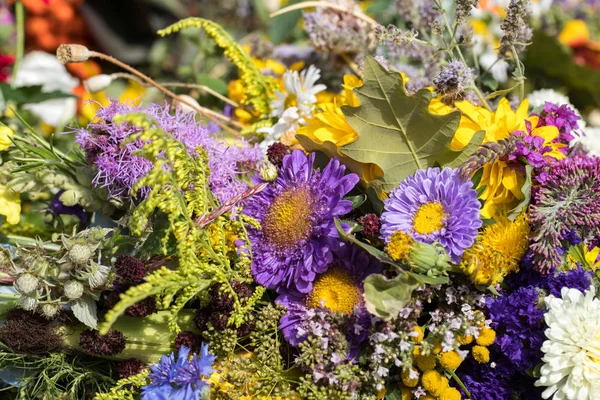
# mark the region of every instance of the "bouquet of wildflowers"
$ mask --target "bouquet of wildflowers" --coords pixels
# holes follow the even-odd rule
[[[157,81],[121,61],[80,44],[61,44],[55,54],[59,63],[69,65],[100,60],[114,64],[121,72],[94,75],[82,81],[89,99],[123,78],[143,88],[149,99],[123,100],[97,98],[81,116],[48,133],[38,112],[44,102],[71,99],[63,92],[43,92],[32,99],[33,88],[2,84],[6,108],[0,128],[0,306],[0,384],[8,399],[202,399],[425,400],[600,399],[600,300],[597,295],[600,254],[600,150],[592,112],[579,112],[566,96],[536,84],[525,73],[533,27],[551,12],[525,0],[509,0],[502,8],[469,0],[377,1],[368,9],[352,0],[294,2],[272,13],[279,38],[300,35],[304,46],[270,43],[258,38],[242,45],[216,22],[198,17],[184,19],[157,32],[163,37],[202,31],[233,68],[225,95],[203,85]],[[480,28],[496,24],[495,38]],[[217,97],[208,103],[198,91]],[[301,18],[303,31],[291,32]]]

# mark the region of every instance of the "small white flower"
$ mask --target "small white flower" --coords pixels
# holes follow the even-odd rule
[[[531,108],[535,109],[540,108],[544,106],[546,102],[549,102],[559,106],[566,104],[573,108],[569,98],[567,96],[552,89],[541,89],[532,92],[527,96],[529,100],[529,104]]]
[[[547,339],[543,344],[541,349],[544,354],[540,378],[534,385],[548,387],[542,394],[543,399],[552,398],[558,400],[566,399],[583,400],[597,399],[600,392],[600,300],[595,298],[595,289],[592,285],[585,294],[576,289],[563,288],[561,292],[562,299],[552,296],[545,297],[545,303],[548,309],[545,315],[545,321],[549,328],[545,332]]]
[[[57,59],[55,55],[50,54],[39,51],[32,51],[23,58],[15,80],[16,87],[27,86],[42,85],[42,92],[47,92],[60,91],[66,93],[71,93],[74,88],[79,84],[79,81],[71,76],[66,69]],[[46,123],[52,126],[56,126],[67,123],[75,116],[76,110],[76,98],[65,98],[48,100],[35,104],[26,104],[24,107],[40,118]]]
[[[590,155],[596,156],[600,156],[600,127],[591,128],[589,127],[585,129],[585,136],[581,136],[573,140],[582,144],[586,152]]]
[[[491,74],[494,79],[500,83],[505,83],[508,79],[508,74],[509,64],[498,56],[492,48],[488,48],[486,52],[481,55],[479,59],[480,64],[483,68],[485,70],[489,69]]]
[[[299,73],[296,71],[287,71],[284,75],[284,85],[286,92],[276,91],[277,98],[271,102],[272,116],[279,117],[278,122],[271,127],[258,130],[258,132],[265,133],[265,138],[260,145],[263,150],[278,140],[287,132],[297,130],[299,126],[305,124],[305,118],[311,117],[314,106],[317,100],[316,94],[326,89],[326,85],[316,83],[320,77],[320,70],[312,65],[308,68]]]

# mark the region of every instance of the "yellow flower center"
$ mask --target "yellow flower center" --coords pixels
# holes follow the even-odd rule
[[[335,312],[341,312],[345,314],[351,314],[355,306],[359,304],[361,299],[361,294],[359,288],[357,288],[354,279],[348,273],[338,268],[334,267],[318,277],[313,284],[313,288],[308,297],[306,304],[310,307],[319,307],[323,303],[325,307]]]
[[[288,94],[284,102],[284,108],[286,109],[288,108],[297,106],[297,98],[296,94],[295,94],[291,93],[293,94]]]
[[[420,234],[430,234],[438,231],[445,225],[443,220],[446,215],[444,208],[440,203],[432,202],[422,204],[417,211],[413,220],[413,227],[416,232]]]
[[[407,260],[410,254],[412,248],[413,242],[412,238],[407,234],[401,231],[395,231],[392,235],[388,244],[386,250],[388,254],[394,261],[401,262]]]
[[[313,204],[311,192],[308,188],[294,188],[281,193],[274,201],[270,208],[267,212],[263,224],[263,232],[266,238],[280,249],[288,249],[306,239],[310,236],[312,230],[312,226],[310,218]]]

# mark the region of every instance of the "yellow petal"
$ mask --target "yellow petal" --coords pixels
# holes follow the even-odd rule
[[[568,46],[572,46],[585,43],[590,40],[590,33],[588,28],[586,24],[583,20],[576,19],[568,21],[560,34],[559,33],[558,39],[560,42]]]
[[[4,215],[6,218],[6,222],[13,225],[18,224],[20,220],[21,207],[20,194],[7,188],[4,186],[0,186],[0,215]]]
[[[13,143],[10,139],[14,137],[14,132],[9,128],[5,126],[0,126],[0,151],[3,151],[7,149]]]

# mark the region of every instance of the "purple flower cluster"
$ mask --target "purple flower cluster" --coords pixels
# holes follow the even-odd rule
[[[556,126],[560,133],[559,138],[560,143],[569,144],[574,138],[571,131],[579,129],[578,121],[582,119],[568,105],[564,104],[560,106],[549,102],[546,102],[540,115],[540,119],[538,123],[539,126]],[[565,147],[563,151],[567,151]]]
[[[562,243],[567,234],[576,234],[583,242],[588,244],[600,236],[600,179],[600,157],[578,156],[564,159],[553,164],[551,169],[548,169],[548,176],[536,189],[532,197],[529,220],[533,232],[532,241],[530,248],[534,255],[534,262],[538,271],[549,272],[563,261]]]
[[[142,400],[176,399],[184,400],[189,399],[204,399],[209,386],[205,380],[213,371],[212,365],[216,358],[208,352],[208,345],[202,345],[200,355],[194,354],[189,360],[190,349],[182,345],[178,352],[177,360],[175,360],[173,352],[169,356],[164,355],[158,364],[150,367],[151,372],[147,375],[152,381],[149,385],[142,387]]]
[[[248,186],[240,178],[254,174],[262,160],[262,155],[259,148],[242,141],[229,145],[224,139],[214,135],[214,127],[209,125],[205,126],[197,122],[194,113],[187,113],[180,108],[171,113],[168,105],[162,106],[155,104],[145,107],[138,107],[113,100],[107,107],[100,107],[96,115],[96,119],[85,128],[77,131],[76,141],[84,151],[89,164],[96,167],[97,172],[93,180],[94,186],[108,189],[109,197],[128,200],[132,197],[147,195],[150,188],[143,188],[140,192],[132,195],[131,191],[136,182],[153,168],[153,164],[148,160],[135,154],[144,144],[139,138],[134,141],[125,142],[130,136],[140,132],[142,129],[126,123],[117,124],[113,120],[116,115],[134,112],[144,113],[156,121],[157,127],[169,133],[184,144],[190,154],[196,155],[196,150],[199,146],[207,152],[209,160],[211,189],[222,203],[245,191]]]
[[[546,338],[544,332],[546,328],[541,297],[546,294],[560,297],[562,287],[575,288],[583,292],[591,285],[591,273],[585,271],[581,267],[564,272],[553,271],[549,274],[541,274],[535,270],[532,264],[531,255],[527,254],[523,259],[520,272],[509,276],[505,281],[508,286],[516,289],[503,292],[499,298],[488,298],[486,303],[487,313],[492,321],[491,326],[496,332],[497,336],[494,344],[490,347],[492,364],[483,364],[467,363],[461,367],[459,374],[475,400],[492,399],[510,399],[514,390],[523,398],[540,398],[538,390],[533,385],[534,379],[527,376],[527,371],[539,363],[542,356],[541,347]]]
[[[520,140],[516,142],[516,151],[510,154],[508,158],[509,161],[515,161],[519,158],[526,159],[527,163],[536,168],[541,168],[547,165],[548,163],[543,154],[552,150],[551,146],[544,146],[544,138],[540,136],[535,136],[527,135],[520,131],[516,131],[511,134],[520,136]]]

